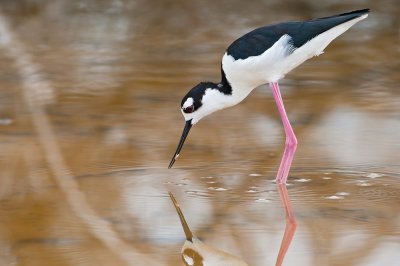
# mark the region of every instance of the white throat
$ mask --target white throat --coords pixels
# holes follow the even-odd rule
[[[199,109],[192,113],[185,113],[182,111],[186,121],[192,119],[192,124],[195,124],[204,117],[212,113],[225,108],[235,105],[244,99],[248,94],[248,93],[244,95],[242,91],[240,91],[242,93],[238,93],[239,91],[233,91],[232,94],[225,94],[217,89],[213,89],[209,88],[209,89],[205,90],[205,93],[202,99],[202,105]]]

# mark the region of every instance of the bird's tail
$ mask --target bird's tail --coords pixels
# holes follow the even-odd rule
[[[313,20],[320,20],[332,18],[347,17],[348,19],[346,20],[349,20],[366,15],[370,12],[370,9],[368,8],[366,9],[364,9],[356,10],[348,12],[335,15],[326,17],[323,17],[315,19]]]
[[[181,210],[179,205],[174,196],[171,191],[170,193],[169,191],[169,195],[173,203],[178,214],[184,231],[186,236],[186,239],[191,242],[193,242],[193,235],[189,227]]]
[[[370,12],[370,10],[368,7],[367,9],[363,9],[351,11],[349,12],[343,13],[337,16],[355,15],[361,16]]]

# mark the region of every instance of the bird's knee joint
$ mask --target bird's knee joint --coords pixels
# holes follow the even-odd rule
[[[292,138],[294,139],[287,139],[285,144],[286,144],[287,147],[295,149],[297,146],[298,142],[296,138]]]

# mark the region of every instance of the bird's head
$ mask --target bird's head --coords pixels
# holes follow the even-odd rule
[[[197,85],[190,90],[183,98],[181,104],[181,111],[185,119],[186,123],[179,143],[175,153],[168,167],[171,168],[175,161],[177,159],[182,148],[185,140],[192,126],[204,117],[216,111],[224,108],[229,106],[229,96],[223,91],[224,87],[222,84],[218,84],[210,82],[202,82]]]

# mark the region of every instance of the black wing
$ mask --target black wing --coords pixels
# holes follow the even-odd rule
[[[292,37],[291,43],[294,47],[298,48],[310,40],[322,33],[336,26],[361,16],[369,12],[369,9],[363,9],[332,16],[314,19],[302,22],[287,22],[258,28],[246,34],[235,41],[227,48],[227,54],[232,56],[236,60],[241,59],[245,59],[251,56],[256,56],[260,55],[267,50],[284,35],[286,34]]]

